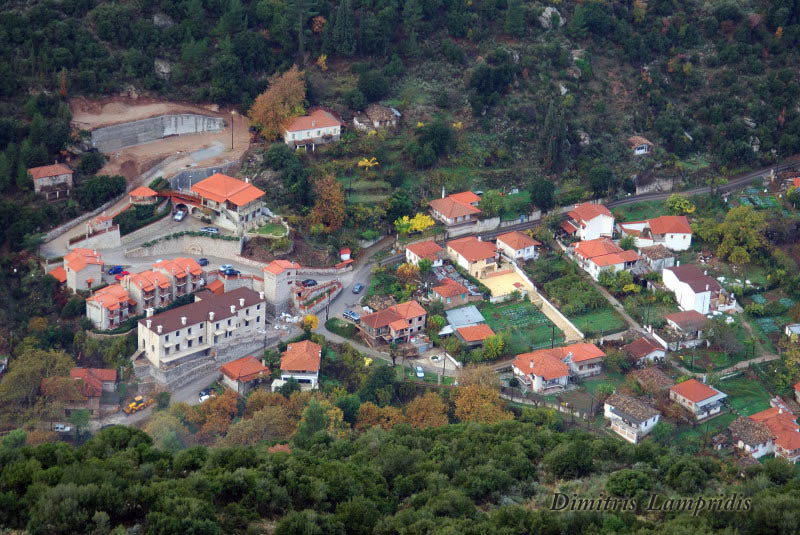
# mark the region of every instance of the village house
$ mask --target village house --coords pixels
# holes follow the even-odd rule
[[[353,118],[353,123],[355,128],[362,131],[385,128],[392,128],[397,126],[401,117],[400,112],[394,108],[380,105],[374,103],[368,105],[363,113],[356,114]]]
[[[321,364],[321,346],[313,342],[306,340],[300,342],[296,342],[288,345],[286,350],[282,355],[280,368],[281,372],[280,382],[276,385],[277,381],[273,383],[273,392],[290,378],[297,380],[303,390],[318,389],[319,376],[319,372]]]
[[[443,188],[441,198],[432,200],[428,203],[433,218],[440,221],[449,227],[476,223],[481,212],[477,207],[480,201],[480,196],[470,191],[466,191],[459,193],[446,196]]]
[[[121,283],[122,287],[127,290],[131,298],[135,303],[135,308],[136,314],[142,314],[148,309],[155,309],[164,307],[173,301],[173,288],[169,277],[159,271],[148,270],[138,273],[125,275]]]
[[[148,317],[138,321],[138,348],[154,367],[161,368],[211,356],[213,351],[218,354],[220,350],[241,343],[246,340],[262,339],[265,326],[265,304],[263,292],[258,293],[248,288],[241,287],[218,296],[206,291],[195,293],[195,302],[154,315],[148,309]]]
[[[158,199],[158,193],[152,189],[146,186],[139,186],[131,191],[129,194],[129,201],[131,205],[151,205],[157,203]]]
[[[477,238],[473,236],[469,236],[447,242],[447,253],[451,261],[464,269],[472,276],[478,279],[485,278],[488,274],[496,272],[498,268],[497,255],[498,257],[497,248],[494,243],[481,241]]]
[[[631,136],[626,140],[626,144],[634,156],[638,156],[650,154],[653,150],[654,144],[644,137],[638,136]]]
[[[68,417],[72,411],[81,410],[89,410],[91,418],[99,418],[119,410],[119,397],[116,391],[117,383],[117,373],[115,369],[81,368],[71,368],[69,378],[56,376],[43,379],[41,383],[41,391],[46,396],[57,395],[59,382],[68,380],[74,382],[76,387],[68,399],[62,399],[64,410],[64,416]]]
[[[623,394],[615,393],[608,397],[604,405],[604,416],[610,423],[612,430],[629,442],[636,444],[653,429],[660,419],[660,413],[648,404],[638,399]]]
[[[667,289],[675,293],[677,303],[682,310],[686,311],[693,310],[703,314],[708,314],[715,311],[723,312],[735,310],[736,302],[735,297],[721,287],[717,280],[702,271],[695,265],[678,265],[670,268],[665,268],[662,272],[662,282]]]
[[[519,231],[513,231],[498,236],[496,241],[498,249],[509,258],[516,261],[525,261],[535,259],[538,257],[537,247],[542,245],[540,242]]]
[[[269,379],[270,374],[270,370],[257,359],[253,356],[246,356],[225,364],[218,369],[222,375],[222,381],[224,385],[238,394],[243,396],[254,389],[262,380]]]
[[[544,349],[528,353],[517,355],[512,365],[513,373],[521,383],[523,388],[538,393],[561,390],[567,387],[571,375],[581,378],[592,376],[600,373],[603,359],[606,354],[592,343],[578,343],[573,345],[550,349]]]
[[[432,267],[438,267],[443,265],[443,259],[444,255],[442,247],[438,245],[435,241],[429,240],[410,244],[406,246],[405,254],[407,263],[418,265],[421,259],[426,259],[432,262]]]
[[[602,271],[610,270],[614,272],[631,269],[639,259],[639,254],[631,250],[624,250],[608,238],[599,238],[594,240],[580,241],[573,248],[575,257],[580,265],[594,280],[598,280]]]
[[[786,324],[784,331],[787,337],[793,342],[797,342],[800,337],[800,323],[796,323],[792,324]]]
[[[173,291],[172,300],[176,299],[183,296],[194,292],[204,287],[206,280],[206,274],[201,267],[194,259],[186,257],[180,257],[170,260],[163,260],[152,265],[152,271],[161,274],[167,278]]]
[[[568,235],[573,236],[582,241],[595,240],[604,237],[611,238],[614,230],[614,218],[608,208],[601,204],[587,202],[576,205],[573,210],[568,212],[568,219],[561,223],[561,227]]]
[[[443,303],[445,309],[456,307],[468,303],[470,296],[469,290],[461,284],[456,282],[449,278],[446,278],[441,281],[442,284],[432,288],[432,298],[436,301]]]
[[[136,301],[130,298],[129,292],[119,284],[113,284],[96,291],[93,295],[86,300],[86,316],[98,330],[107,330],[117,328],[123,322],[136,313]]]
[[[265,192],[248,183],[220,173],[215,173],[209,177],[191,186],[191,191],[200,198],[202,208],[201,212],[205,214],[211,214],[215,222],[221,226],[240,233],[260,226],[265,218],[263,210]],[[190,209],[194,214],[198,208],[194,207]]]
[[[645,335],[635,339],[630,343],[622,347],[622,351],[638,366],[643,366],[648,362],[663,362],[666,357],[666,350],[660,343],[650,336]]]
[[[75,248],[65,255],[63,259],[63,266],[52,270],[48,273],[62,283],[66,283],[67,287],[74,291],[91,289],[102,284],[102,273],[103,261],[101,256],[97,251],[83,248]]]
[[[482,347],[485,340],[495,334],[489,325],[485,324],[481,324],[477,325],[457,328],[455,331],[456,337],[468,348]]]
[[[427,313],[423,307],[415,300],[405,302],[391,306],[385,309],[369,314],[361,316],[359,326],[361,331],[371,343],[382,341],[388,343],[395,343],[408,342],[417,333],[422,334],[425,324]]]
[[[645,367],[645,368],[634,370],[629,375],[642,389],[646,393],[653,395],[657,395],[667,391],[675,383],[666,374],[656,367]]]
[[[728,395],[713,387],[705,384],[695,379],[689,379],[670,388],[670,400],[671,400],[687,409],[694,417],[698,421],[714,416],[720,413],[722,406],[722,401]]]
[[[794,464],[800,459],[800,425],[797,424],[795,414],[778,406],[773,407],[747,417],[737,418],[729,427],[735,446],[757,459],[768,454],[783,458]]]
[[[634,242],[637,247],[646,247],[656,245],[662,245],[673,251],[681,251],[686,250],[691,246],[692,236],[692,229],[686,216],[668,215],[642,221],[618,223],[617,228],[622,236],[630,236],[634,238]]]
[[[663,269],[675,266],[675,255],[663,245],[660,244],[637,248],[641,259],[648,269],[655,272],[661,272]]]
[[[298,279],[298,271],[301,267],[300,264],[286,260],[274,260],[262,269],[264,280],[264,291],[267,302],[270,306],[272,315],[276,315],[282,312],[287,312],[293,297],[294,287]]]
[[[53,200],[62,199],[68,197],[73,186],[73,171],[65,165],[56,163],[52,165],[30,168],[28,170],[29,175],[32,177],[35,193],[44,195],[47,200]]]
[[[331,113],[321,109],[316,109],[307,115],[294,119],[287,127],[284,134],[284,141],[292,149],[306,148],[310,147],[314,152],[316,145],[339,141],[343,124]]]
[[[665,335],[669,334],[667,341],[669,350],[676,351],[685,347],[695,347],[701,344],[705,338],[704,331],[708,323],[708,319],[703,315],[693,310],[668,314],[664,316],[667,323],[667,328],[672,332],[664,332]]]

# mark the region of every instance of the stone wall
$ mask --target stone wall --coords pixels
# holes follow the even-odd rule
[[[216,173],[223,173],[228,174],[232,173],[231,169],[239,164],[236,160],[213,167],[205,168],[196,168],[183,171],[175,175],[169,179],[171,189],[178,191],[183,190],[187,190],[196,183]]]
[[[201,236],[182,236],[175,238],[163,239],[152,245],[145,247],[140,247],[125,251],[125,256],[131,258],[158,256],[180,252],[198,256],[203,255],[215,256],[221,258],[230,258],[237,257],[241,251],[241,240],[233,241]]]
[[[448,239],[469,234],[477,234],[497,229],[500,225],[500,216],[490,218],[483,220],[479,220],[476,224],[459,226],[454,228],[448,228],[446,231]]]
[[[94,130],[91,134],[93,146],[102,152],[109,152],[158,140],[170,136],[222,130],[226,124],[222,118],[193,114],[179,114],[175,115],[167,115],[109,126]]]
[[[115,226],[113,229],[97,234],[91,236],[85,239],[68,244],[68,249],[82,248],[95,249],[95,250],[108,249],[120,247],[121,241],[119,227]]]

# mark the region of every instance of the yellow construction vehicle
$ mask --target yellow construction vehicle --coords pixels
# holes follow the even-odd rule
[[[129,415],[146,408],[154,403],[154,398],[151,398],[145,401],[143,397],[140,395],[135,397],[133,401],[127,406],[123,408],[123,412]]]

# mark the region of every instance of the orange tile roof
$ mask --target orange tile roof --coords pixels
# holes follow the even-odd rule
[[[777,407],[771,407],[771,408],[749,416],[751,420],[765,424],[775,436],[775,444],[787,450],[793,450],[800,449],[800,432],[797,431],[800,427],[795,421],[795,417],[792,413],[782,410]]]
[[[247,382],[257,379],[265,375],[269,375],[269,368],[262,365],[260,361],[253,356],[246,356],[228,363],[219,368],[219,371],[234,381]]]
[[[482,341],[495,334],[491,327],[486,324],[480,324],[478,325],[458,328],[457,331],[466,342],[471,342]]]
[[[533,246],[540,246],[542,243],[519,231],[514,231],[509,233],[503,234],[497,237],[497,242],[502,242],[515,250],[519,250]]]
[[[157,192],[150,188],[145,186],[141,186],[136,188],[129,193],[130,196],[139,197],[147,197],[158,196]]]
[[[180,257],[170,260],[163,260],[152,265],[153,268],[159,268],[164,270],[169,273],[179,277],[190,274],[197,276],[203,273],[203,271],[201,267],[194,259],[186,257]]]
[[[406,249],[421,258],[425,258],[432,261],[437,260],[437,254],[443,250],[435,241],[430,240],[428,241],[420,242],[407,245]]]
[[[108,221],[113,220],[113,216],[109,216],[104,213],[98,216],[92,220],[96,223],[102,223]]]
[[[653,143],[647,139],[641,136],[634,135],[630,137],[625,141],[630,148],[634,148],[640,145],[646,145],[653,146]]]
[[[402,319],[397,319],[388,324],[391,330],[397,332],[402,331],[409,326],[408,320]]]
[[[583,342],[552,349],[549,351],[554,351],[560,353],[564,359],[571,353],[572,355],[572,362],[579,362],[604,357],[605,353],[594,344]]]
[[[248,183],[220,173],[215,173],[209,177],[191,186],[191,190],[202,197],[221,203],[228,201],[238,206],[244,206],[266,194],[264,192]]]
[[[61,283],[65,282],[67,278],[67,273],[63,266],[58,266],[52,270],[48,273]]]
[[[136,286],[146,292],[154,290],[156,285],[163,289],[172,287],[168,278],[163,274],[159,272],[155,272],[151,270],[146,271],[128,276],[128,283]]]
[[[447,243],[448,247],[455,251],[469,262],[476,262],[487,259],[496,257],[497,248],[494,243],[481,241],[472,235],[467,237],[454,240]]]
[[[219,279],[213,281],[206,286],[207,289],[216,295],[220,295],[224,293],[224,283]]]
[[[583,222],[590,221],[598,216],[603,215],[611,217],[612,215],[608,208],[604,205],[587,202],[576,205],[572,211],[568,212],[568,215],[578,222]]]
[[[544,349],[524,354],[518,355],[514,362],[515,366],[526,373],[530,368],[530,361],[534,358],[534,370],[536,375],[541,375],[536,367],[537,363],[539,363],[553,376],[544,378],[546,379],[563,376],[568,374],[568,367],[565,361],[571,355],[571,362],[577,363],[604,357],[605,353],[595,345],[590,343],[579,343],[551,349]],[[561,375],[552,375],[563,368],[554,366],[555,362],[559,363],[566,371]]]
[[[104,308],[111,310],[116,310],[123,304],[127,304],[130,298],[128,292],[119,284],[114,284],[101,289],[95,292],[94,295],[87,299],[87,302],[97,302]]]
[[[74,379],[79,379],[83,381],[86,386],[83,393],[88,397],[100,397],[102,394],[102,387],[104,382],[116,382],[117,376],[116,370],[112,369],[86,368],[72,368],[70,371],[70,377]]]
[[[440,213],[446,218],[450,219],[458,217],[480,213],[480,210],[470,204],[459,202],[451,197],[439,198],[433,200],[428,203],[431,208]]]
[[[342,123],[334,117],[331,113],[321,109],[317,109],[305,116],[298,117],[286,127],[286,131],[291,132],[310,130],[314,128],[325,128],[329,127],[342,126]]]
[[[407,325],[407,320],[428,314],[424,309],[415,299],[407,302],[391,306],[384,309],[367,315],[361,316],[361,323],[368,325],[374,329],[378,329],[387,326],[398,320],[404,320]]]
[[[94,250],[83,248],[75,248],[64,256],[64,264],[65,268],[78,272],[84,269],[88,265],[102,265],[103,263],[101,255]]]
[[[653,235],[662,235],[667,233],[682,234],[692,234],[692,230],[687,217],[671,215],[672,216],[662,216],[648,220]]]
[[[283,353],[281,361],[281,371],[310,371],[314,372],[319,371],[321,359],[321,346],[311,341],[306,340],[287,345],[287,350]]]
[[[655,351],[664,351],[664,348],[659,343],[647,336],[643,336],[622,347],[622,350],[636,358],[642,358]]]
[[[481,197],[474,193],[470,191],[465,191],[463,192],[457,193],[449,195],[448,197],[458,202],[465,204],[472,204],[480,201]]]
[[[578,229],[571,222],[567,221],[562,221],[560,224],[561,228],[565,230],[568,234],[572,234],[576,232]]]
[[[449,278],[445,278],[442,282],[442,284],[433,288],[432,290],[439,295],[446,298],[468,293],[467,288]]]
[[[287,260],[273,260],[272,262],[262,269],[262,271],[267,271],[274,274],[279,274],[288,269],[298,269],[301,267],[299,263],[292,262]]]
[[[794,385],[794,390],[798,392],[800,392],[800,382],[799,382]]]
[[[800,177],[795,177],[792,179],[793,185],[796,188],[800,188]]]
[[[685,398],[695,403],[697,403],[715,396],[720,393],[718,391],[710,387],[695,379],[690,379],[669,388],[684,398]]]
[[[624,250],[608,238],[597,238],[597,239],[582,241],[578,242],[575,246],[575,254],[587,259],[615,253],[622,253]]]
[[[535,375],[540,376],[545,380],[549,380],[569,375],[569,368],[561,359],[546,352],[538,351],[537,352],[520,354],[513,360],[513,365],[526,375]]]
[[[588,260],[601,267],[613,265],[623,264],[627,262],[635,262],[641,257],[634,251],[629,250],[627,251],[623,251],[619,253],[615,253],[594,257]]]
[[[288,446],[288,444],[277,444],[267,449],[271,453],[283,452],[288,453],[290,454],[292,451],[291,447]]]
[[[36,180],[47,177],[56,176],[64,174],[68,174],[72,175],[73,171],[68,167],[62,164],[54,164],[52,165],[30,168],[29,167],[28,172],[34,180]]]

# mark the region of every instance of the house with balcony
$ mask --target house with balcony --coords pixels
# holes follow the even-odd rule
[[[69,197],[73,184],[73,172],[70,168],[63,164],[56,163],[52,165],[30,168],[28,170],[28,174],[32,177],[35,193],[44,195],[47,200],[57,200]]]
[[[800,425],[797,424],[795,415],[788,410],[778,406],[773,407],[747,417],[741,417],[732,422],[729,427],[735,446],[756,459],[770,454],[785,459],[794,464],[800,459]]]
[[[439,267],[443,265],[443,258],[445,255],[442,247],[432,240],[407,244],[405,254],[406,258],[406,262],[414,265],[418,265],[420,260],[425,259],[431,261],[433,267]]]
[[[286,351],[283,352],[280,366],[281,382],[277,385],[273,385],[273,391],[277,389],[289,379],[294,379],[299,382],[302,390],[308,390],[317,389],[319,385],[319,372],[321,364],[321,346],[308,340],[297,342],[288,345]]]
[[[129,292],[131,298],[135,303],[135,314],[143,314],[149,308],[155,309],[164,307],[174,300],[173,293],[173,287],[169,277],[160,271],[148,270],[140,273],[125,275],[120,284]]]
[[[670,388],[669,399],[687,409],[693,416],[698,421],[718,415],[721,411],[722,407],[722,401],[728,396],[725,393],[709,385],[707,385],[695,379],[689,379]]]
[[[217,224],[223,227],[228,228],[240,234],[258,227],[265,221],[264,206],[264,199],[265,193],[251,184],[220,173],[215,173],[209,177],[191,186],[191,192],[198,196],[204,213],[210,213]]]
[[[152,265],[152,271],[163,275],[169,282],[173,291],[172,300],[194,292],[204,287],[206,283],[206,274],[201,267],[194,259],[186,257],[182,257],[169,260],[163,260]]]
[[[582,241],[594,240],[605,237],[611,239],[614,229],[614,218],[609,209],[601,204],[587,202],[576,205],[574,209],[568,212],[568,219],[561,223],[561,228],[565,231],[567,235],[572,236]]]
[[[640,258],[637,252],[630,250],[624,250],[608,238],[599,238],[591,240],[581,241],[574,245],[572,250],[574,256],[581,268],[585,270],[595,280],[599,280],[601,272],[609,270],[614,272],[632,269]]]
[[[62,283],[66,283],[67,287],[74,291],[85,290],[91,289],[102,284],[102,274],[103,262],[102,257],[96,250],[81,248],[75,248],[66,254],[63,259],[63,266],[57,267],[48,273]]]
[[[358,326],[365,339],[372,344],[380,342],[391,343],[397,343],[410,342],[412,337],[423,334],[427,312],[415,299],[406,302],[391,306],[382,310],[361,316]]]
[[[204,291],[195,294],[195,302],[154,315],[148,309],[148,316],[138,321],[138,348],[154,368],[165,369],[186,363],[218,356],[227,349],[247,341],[263,340],[266,315],[264,293],[241,287],[219,295]]]
[[[246,356],[239,359],[224,364],[219,370],[222,375],[222,379],[223,385],[242,396],[253,390],[257,385],[263,381],[268,381],[270,377],[270,370],[257,359],[253,356]]]
[[[312,110],[308,115],[295,118],[286,128],[284,134],[284,141],[291,149],[310,148],[314,152],[316,145],[326,144],[339,141],[343,124],[330,112],[320,109]]]
[[[604,418],[608,420],[612,430],[629,442],[636,444],[653,429],[660,419],[660,412],[642,400],[619,393],[615,393],[608,397],[604,404]]]
[[[464,269],[472,276],[478,279],[481,279],[498,270],[498,253],[496,245],[491,242],[484,242],[474,236],[468,236],[447,242],[447,254],[451,261]]]
[[[537,248],[542,246],[542,243],[521,232],[517,231],[507,233],[497,236],[496,242],[498,250],[509,258],[515,261],[524,261],[536,259],[538,256],[538,252]]]
[[[637,247],[644,247],[656,245],[662,245],[673,251],[680,251],[687,250],[691,245],[693,231],[686,216],[667,215],[642,221],[618,223],[617,228],[622,236],[630,236],[634,238],[634,242]]]
[[[114,329],[118,327],[131,316],[136,315],[136,302],[130,296],[127,290],[119,284],[113,284],[98,290],[86,300],[86,316],[97,329],[104,330]]]
[[[513,372],[520,382],[524,390],[528,390],[538,393],[550,393],[565,389],[569,385],[571,377],[578,378],[584,378],[599,374],[602,370],[602,362],[606,354],[595,345],[590,343],[578,343],[573,345],[549,349],[544,349],[518,355],[512,363]]]
[[[694,265],[685,264],[669,268],[665,268],[662,272],[662,283],[669,290],[675,293],[677,303],[682,310],[687,311],[694,310],[701,314],[708,314],[715,311],[723,312],[735,310],[737,305],[735,297],[720,286],[718,281]]]
[[[478,222],[478,215],[482,212],[477,207],[480,201],[480,196],[470,191],[466,191],[445,196],[444,188],[441,198],[432,200],[428,204],[433,218],[443,223],[449,227],[474,224]]]

